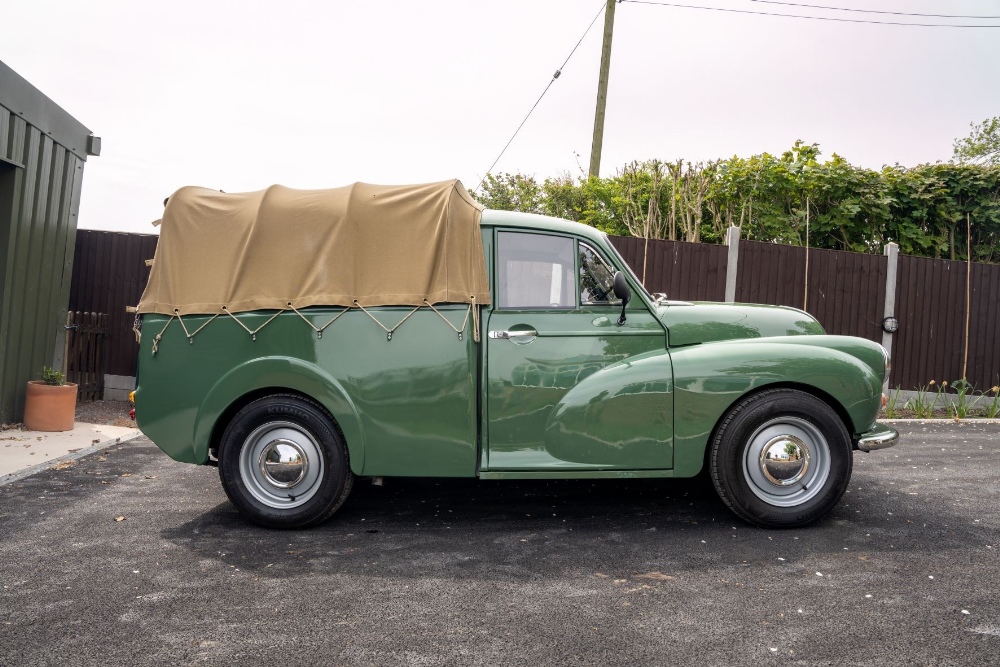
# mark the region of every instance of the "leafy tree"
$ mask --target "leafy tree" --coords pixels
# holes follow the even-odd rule
[[[546,180],[543,186],[545,198],[542,210],[548,215],[565,218],[587,224],[612,234],[629,234],[622,221],[622,210],[624,203],[610,179],[592,178],[585,177],[575,178],[568,172],[558,177]]]
[[[1000,166],[1000,116],[984,120],[981,124],[970,123],[971,132],[967,137],[955,140],[953,147],[953,157],[961,164],[976,164],[992,166]]]
[[[506,210],[536,213],[541,213],[542,191],[534,177],[517,174],[503,173],[499,175],[488,174],[479,189],[473,193],[476,199],[485,207],[500,210]]]
[[[610,178],[589,178],[565,173],[538,184],[535,178],[518,174],[490,176],[477,196],[487,207],[547,214],[582,222],[612,234],[690,241],[723,242],[727,227],[738,225],[744,239],[804,246],[808,219],[810,246],[859,252],[881,253],[886,242],[897,242],[904,254],[965,260],[969,244],[973,260],[985,262],[1000,261],[1000,165],[940,163],[907,168],[897,165],[878,171],[853,166],[837,154],[822,162],[819,146],[799,141],[778,157],[769,153],[701,163],[651,160],[631,162]]]

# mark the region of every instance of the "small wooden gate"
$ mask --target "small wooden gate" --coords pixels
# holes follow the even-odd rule
[[[83,401],[99,400],[103,397],[106,349],[108,335],[107,326],[107,314],[69,311],[67,315],[66,330],[66,351],[67,381],[77,383],[79,388],[78,400]]]

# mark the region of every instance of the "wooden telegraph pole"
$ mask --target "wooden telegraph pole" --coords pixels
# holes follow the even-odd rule
[[[589,177],[599,177],[603,137],[606,102],[615,9],[616,0],[607,0],[599,80],[591,156],[589,170]]]

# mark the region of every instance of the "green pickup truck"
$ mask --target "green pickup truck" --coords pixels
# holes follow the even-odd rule
[[[354,186],[306,192],[276,186],[257,193],[230,194],[184,187],[168,200],[151,276],[138,308],[136,328],[141,340],[135,405],[138,427],[175,461],[218,466],[225,493],[247,518],[267,527],[300,528],[323,522],[343,504],[356,477],[424,476],[505,479],[692,477],[706,470],[724,504],[746,521],[765,527],[799,527],[823,517],[839,501],[851,478],[854,450],[870,451],[894,445],[897,432],[877,422],[889,360],[882,346],[865,339],[828,335],[808,313],[788,307],[671,301],[649,294],[603,233],[585,225],[543,216],[481,209],[457,180],[418,186]]]

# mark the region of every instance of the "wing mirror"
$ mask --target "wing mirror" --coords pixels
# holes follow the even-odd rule
[[[621,271],[617,271],[614,276],[613,283],[613,290],[616,297],[622,301],[622,311],[617,323],[620,326],[626,322],[625,309],[631,298],[631,291],[627,281],[624,275]]]

